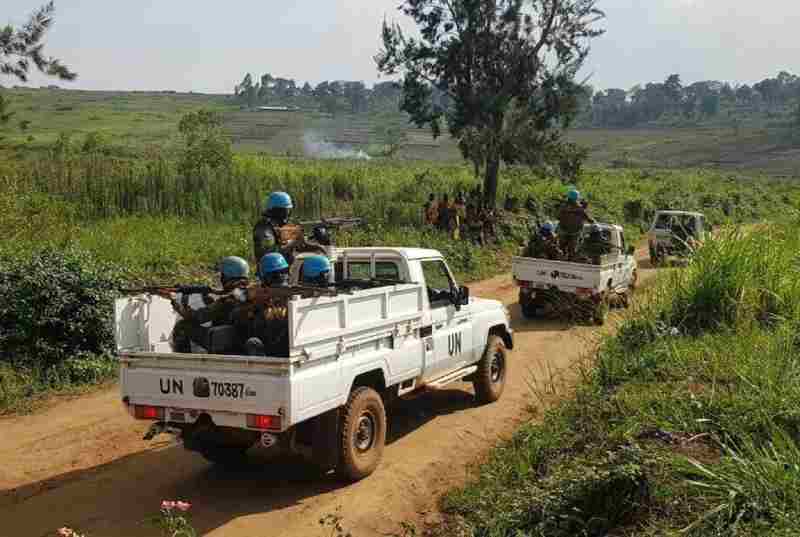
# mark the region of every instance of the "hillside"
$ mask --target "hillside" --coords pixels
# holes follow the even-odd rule
[[[292,156],[348,156],[339,150],[373,152],[386,142],[385,129],[404,127],[398,114],[343,114],[335,116],[311,111],[284,112],[242,110],[229,96],[160,92],[106,92],[45,89],[4,90],[15,116],[0,132],[0,147],[19,155],[35,154],[48,150],[64,132],[80,140],[89,133],[101,133],[120,156],[136,156],[155,146],[167,149],[175,137],[178,121],[183,113],[201,108],[215,109],[223,114],[227,131],[237,152]],[[752,121],[736,126],[729,122],[717,121],[681,127],[586,128],[570,130],[567,138],[590,148],[589,165],[621,167],[706,167],[791,177],[800,176],[800,142],[779,125]],[[461,159],[455,143],[446,136],[434,141],[428,131],[408,126],[404,129],[408,140],[398,155],[403,158],[444,161]],[[22,120],[31,122],[24,131],[18,126]]]

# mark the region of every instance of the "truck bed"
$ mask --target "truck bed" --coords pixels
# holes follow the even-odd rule
[[[421,372],[422,356],[418,349],[426,288],[420,284],[410,283],[384,286],[335,296],[290,300],[288,304],[289,358],[277,357],[173,353],[168,339],[176,318],[169,301],[156,296],[121,298],[116,304],[117,345],[121,368],[120,376],[122,396],[133,413],[133,405],[156,406],[190,421],[200,412],[209,413],[218,425],[246,428],[246,414],[282,415],[281,429],[342,404],[341,398],[347,395],[340,372],[339,358],[359,351],[368,357],[370,350],[388,352],[394,357],[387,361],[391,369],[385,373],[388,380],[412,378]],[[208,386],[199,390],[197,382]]]
[[[618,262],[619,254],[610,254],[602,257],[603,263],[599,265],[516,256],[512,258],[512,274],[517,281],[527,282],[532,286],[538,288],[546,288],[554,286],[564,291],[568,291],[580,288],[596,290],[601,290],[606,287],[611,274]]]

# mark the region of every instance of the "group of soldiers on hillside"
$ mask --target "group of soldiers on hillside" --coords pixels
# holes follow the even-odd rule
[[[480,188],[475,188],[466,198],[461,190],[456,193],[452,201],[447,193],[443,193],[438,200],[435,194],[431,193],[423,208],[423,224],[448,233],[454,241],[463,237],[481,245],[496,239],[497,213],[492,207],[484,203]]]
[[[605,237],[602,229],[590,215],[588,211],[588,204],[580,199],[580,193],[573,188],[568,193],[566,202],[560,208],[557,227],[550,222],[543,223],[532,236],[523,254],[527,257],[533,257],[554,260],[577,261],[588,261],[595,264],[600,264],[602,256],[610,253],[614,247]],[[591,224],[589,234],[581,240],[585,224]]]

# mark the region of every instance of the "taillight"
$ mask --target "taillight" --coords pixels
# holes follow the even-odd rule
[[[530,288],[531,286],[531,282],[527,281],[518,280],[518,282],[517,282],[520,288],[525,289]]]
[[[251,428],[273,430],[281,430],[281,416],[263,415],[259,415],[247,414],[247,426]]]
[[[592,289],[588,288],[577,288],[576,290],[576,294],[582,296],[588,296],[592,294]]]
[[[136,419],[157,420],[163,419],[164,415],[164,408],[162,407],[145,405],[134,405],[134,415]]]

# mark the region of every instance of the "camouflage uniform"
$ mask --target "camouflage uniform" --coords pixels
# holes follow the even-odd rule
[[[558,242],[555,236],[545,237],[537,233],[536,235],[532,236],[526,252],[526,256],[536,258],[553,260],[557,260],[561,259],[563,255],[559,247]]]
[[[281,356],[288,354],[288,306],[286,298],[274,297],[253,309],[249,321],[250,332],[248,342],[257,350],[256,354],[260,355]]]
[[[223,296],[215,301],[208,296],[203,297],[207,307],[196,310],[191,309],[187,305],[172,301],[173,308],[181,317],[173,329],[173,339],[176,352],[191,352],[190,340],[192,340],[205,346],[209,327],[204,325],[211,322],[211,327],[226,325],[235,325],[241,329],[236,313],[241,304],[232,294]],[[225,287],[227,291],[232,291],[236,288],[247,288],[247,280],[242,280]]]
[[[303,246],[304,240],[303,228],[301,226],[287,223],[281,224],[276,223],[269,219],[264,217],[255,224],[253,231],[254,254],[257,261],[263,258],[265,254],[276,252],[283,254],[289,264],[293,261],[294,254],[298,248]]]
[[[560,246],[566,256],[570,259],[574,258],[576,254],[579,239],[583,229],[584,224],[595,222],[588,213],[585,208],[577,203],[572,202],[568,202],[561,206],[559,214],[559,222],[558,231],[560,239]]]

